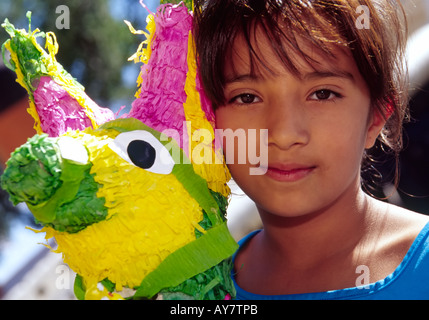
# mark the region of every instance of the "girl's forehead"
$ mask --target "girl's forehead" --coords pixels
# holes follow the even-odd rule
[[[247,75],[271,76],[287,73],[301,78],[307,74],[317,72],[331,72],[346,75],[348,74],[351,78],[358,78],[360,74],[350,49],[339,44],[331,43],[327,43],[323,51],[320,47],[298,35],[294,36],[295,42],[293,45],[285,39],[281,44],[282,46],[279,51],[279,43],[274,43],[261,27],[256,27],[254,32],[247,37],[242,34],[238,34],[234,41],[225,64],[225,69],[224,71],[226,83],[240,76]]]

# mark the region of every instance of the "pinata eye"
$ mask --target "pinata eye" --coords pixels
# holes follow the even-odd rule
[[[155,148],[151,146],[148,142],[141,140],[133,140],[128,144],[127,151],[128,155],[130,159],[135,165],[144,169],[148,169],[152,167],[155,161],[156,157],[156,152]]]
[[[114,151],[122,158],[133,165],[154,173],[165,174],[170,174],[175,164],[170,154],[163,144],[148,131],[140,130],[121,133],[108,145]]]

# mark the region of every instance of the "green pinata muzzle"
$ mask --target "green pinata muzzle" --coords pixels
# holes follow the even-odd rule
[[[50,138],[46,135],[36,135],[28,140],[25,144],[20,147],[13,152],[10,159],[6,163],[7,167],[1,178],[1,185],[3,189],[7,191],[13,204],[16,205],[22,201],[35,206],[46,201],[51,198],[57,189],[61,186],[62,182],[60,179],[61,173],[61,163],[55,141],[55,139]]]
[[[104,199],[96,196],[99,186],[90,174],[91,162],[81,163],[63,158],[58,142],[60,138],[51,138],[46,135],[36,135],[28,140],[24,145],[14,151],[6,164],[6,168],[1,178],[1,187],[9,193],[11,201],[15,205],[21,202],[26,202],[37,222],[60,231],[75,232],[79,231],[94,223],[106,219],[108,209],[104,207]]]

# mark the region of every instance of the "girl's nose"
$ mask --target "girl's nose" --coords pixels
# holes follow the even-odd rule
[[[270,145],[274,145],[283,150],[288,150],[294,147],[306,145],[309,141],[310,135],[309,121],[304,109],[296,102],[285,100],[284,99],[275,102],[270,106],[271,112],[267,115],[268,143]]]

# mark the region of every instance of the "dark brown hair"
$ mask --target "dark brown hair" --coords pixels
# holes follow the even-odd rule
[[[369,89],[372,107],[387,119],[386,123],[379,137],[381,147],[387,146],[394,152],[396,163],[396,170],[398,170],[398,154],[402,147],[402,127],[404,120],[408,120],[408,78],[404,57],[407,38],[407,23],[403,8],[399,0],[213,0],[194,0],[194,35],[196,46],[196,54],[199,60],[199,70],[205,92],[211,101],[214,109],[225,104],[224,87],[226,79],[224,73],[226,63],[231,60],[233,44],[237,36],[242,36],[246,39],[251,59],[268,68],[263,59],[257,56],[250,40],[255,38],[254,32],[258,26],[265,32],[274,51],[289,71],[296,74],[298,71],[290,57],[297,54],[311,64],[311,59],[300,48],[297,41],[298,37],[305,40],[326,54],[332,56],[333,44],[350,50],[355,62]],[[363,161],[363,171],[372,166],[370,161]],[[367,20],[368,26],[362,23],[363,14]],[[366,152],[363,160],[371,160]],[[394,182],[398,183],[398,171]]]
[[[214,107],[222,106],[225,102],[223,90],[225,82],[224,70],[226,62],[231,59],[233,43],[238,35],[242,35],[247,40],[252,59],[264,62],[261,58],[257,57],[250,41],[256,25],[265,31],[273,49],[289,71],[296,73],[297,70],[289,56],[290,52],[289,48],[293,48],[292,54],[298,54],[309,60],[297,43],[297,38],[301,37],[331,56],[332,44],[347,47],[350,51],[370,91],[372,106],[388,119],[380,139],[395,152],[402,148],[402,123],[407,114],[408,101],[406,67],[403,59],[407,33],[405,14],[399,0],[246,0],[195,0],[194,20],[194,35],[201,79],[205,90]],[[363,14],[367,14],[369,19],[369,28],[359,24]]]

